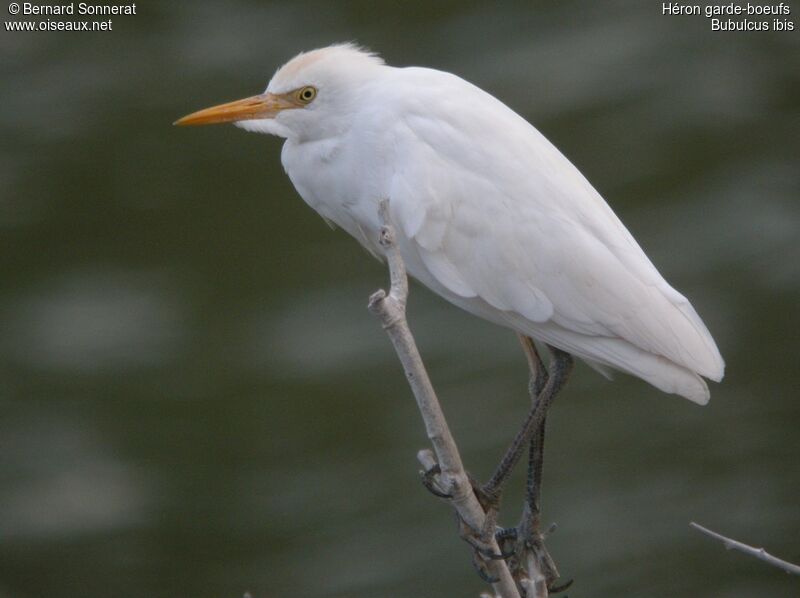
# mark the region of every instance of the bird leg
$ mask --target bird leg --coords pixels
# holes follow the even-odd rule
[[[525,503],[521,522],[516,528],[501,531],[497,538],[503,554],[513,554],[512,572],[519,581],[525,574],[526,562],[530,559],[549,587],[558,579],[558,571],[544,544],[544,537],[540,530],[540,496],[546,416],[548,408],[566,381],[573,367],[572,357],[567,353],[548,345],[551,355],[551,364],[548,372],[532,340],[526,337],[520,337],[531,372],[529,388],[531,396],[531,406],[525,422],[490,479],[476,494],[487,511],[487,524],[491,523],[492,527],[484,530],[484,534],[494,529],[503,488],[511,472],[523,453],[525,446],[529,444],[529,461]],[[513,541],[513,550],[505,551],[509,541]]]
[[[533,432],[529,447],[529,457],[523,518],[529,522],[531,530],[538,531],[540,523],[540,503],[544,448],[547,414],[545,413],[538,428]],[[532,402],[536,403],[549,376],[542,360],[532,340],[528,337],[520,337],[521,342],[531,368],[531,378],[529,388]]]
[[[518,579],[527,560],[529,568],[534,567],[544,578],[549,591],[553,593],[566,589],[572,582],[554,588],[553,583],[560,577],[557,568],[546,548],[544,542],[546,534],[541,532],[541,509],[540,504],[546,418],[546,411],[530,438],[528,471],[522,519],[516,528],[501,530],[497,537],[501,550],[505,552],[505,546],[510,541],[514,542],[511,551],[515,556],[514,572]],[[532,340],[527,337],[519,336],[531,370],[530,392],[534,410],[538,408],[542,393],[550,378]],[[551,368],[551,374],[562,378],[560,386],[564,384],[573,364],[570,355],[561,351],[557,353],[550,347],[554,359]]]
[[[530,371],[529,390],[530,396],[533,402],[541,393],[549,377],[547,370],[533,340],[529,337],[518,333],[518,338],[526,357]]]
[[[481,486],[471,479],[473,490],[487,513],[486,524],[483,531],[484,535],[492,533],[496,526],[497,519],[503,487],[514,466],[521,455],[522,447],[525,441],[522,437],[525,432],[528,421],[534,413],[537,407],[539,397],[547,383],[549,376],[543,361],[540,356],[532,339],[522,334],[517,334],[527,360],[530,372],[529,391],[532,402],[526,423],[520,431],[490,480],[487,484]],[[512,450],[519,450],[518,454],[510,461]],[[528,480],[530,485],[531,474],[529,466]],[[518,449],[514,448],[519,440]],[[505,553],[501,545],[501,552]]]
[[[460,520],[459,525],[460,536],[472,546],[475,552],[474,561],[479,572],[485,572],[479,564],[486,559],[508,558],[516,554],[516,569],[521,572],[524,558],[529,554],[536,558],[549,586],[558,578],[558,572],[543,543],[544,537],[540,532],[539,501],[546,413],[550,405],[566,381],[573,367],[573,359],[569,354],[549,345],[551,361],[549,374],[531,338],[519,335],[531,372],[529,387],[532,403],[522,427],[507,450],[488,482],[482,486],[470,477],[473,489],[486,514],[484,525],[480,530],[472,529]],[[500,553],[493,552],[488,541],[497,529],[497,517],[504,487],[512,471],[528,444],[530,457],[526,490],[526,499],[522,520],[517,527],[497,532],[496,537],[500,546]],[[449,499],[449,495],[439,492],[434,483],[437,472],[435,466],[423,475],[423,484],[436,495]],[[513,549],[507,552],[504,547],[513,540]]]
[[[535,430],[541,427],[546,415],[548,408],[566,381],[573,366],[573,360],[569,354],[554,347],[547,345],[552,355],[549,374],[546,374],[546,379],[543,383],[539,380],[543,375],[537,375],[535,380],[531,382],[532,390],[538,389],[541,383],[541,391],[536,394],[522,427],[507,450],[489,481],[477,490],[476,494],[485,507],[496,507],[499,503],[504,486],[511,472],[523,453],[525,447],[530,441]]]

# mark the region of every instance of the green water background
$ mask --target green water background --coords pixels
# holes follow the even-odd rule
[[[800,563],[800,402],[798,398],[798,299],[800,295],[800,36],[797,3],[792,3],[794,33],[713,33],[705,17],[665,17],[658,2],[210,2],[179,3],[138,2],[137,16],[114,18],[114,31],[101,33],[0,33],[0,597],[242,596],[476,596],[482,589],[448,509],[419,487],[415,452],[426,444],[418,414],[385,334],[365,310],[367,295],[385,282],[385,270],[342,232],[331,232],[299,199],[281,168],[279,140],[223,127],[187,130],[170,127],[172,120],[194,109],[260,92],[276,67],[297,52],[337,41],[358,40],[397,65],[416,64],[451,70],[495,94],[538,126],[598,187],[666,277],[693,300],[727,359],[727,376],[704,409],[621,375],[611,384],[582,365],[550,417],[543,517],[560,525],[549,545],[565,576],[577,580],[569,596],[643,596],[786,597],[800,595],[798,581],[688,530],[691,519]],[[470,471],[484,478],[504,450],[526,409],[526,368],[513,335],[461,313],[417,286],[409,306],[413,328]],[[505,504],[516,515],[522,492],[518,480]]]

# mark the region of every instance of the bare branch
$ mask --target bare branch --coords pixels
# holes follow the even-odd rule
[[[796,575],[800,575],[800,566],[796,565],[773,556],[766,552],[764,548],[756,548],[727,537],[702,526],[692,521],[689,526],[717,540],[721,541],[726,549],[731,550],[737,550],[783,570],[787,573]]]
[[[380,289],[369,298],[369,310],[379,318],[395,349],[415,397],[440,469],[437,482],[444,492],[451,496],[450,502],[466,525],[475,530],[484,529],[485,513],[473,492],[459,453],[424,365],[406,319],[405,309],[408,292],[408,283],[405,267],[396,244],[387,201],[382,201],[380,208],[382,227],[379,240],[385,252],[390,271],[391,287],[389,294]],[[491,576],[498,579],[493,585],[494,593],[503,598],[521,598],[505,560],[486,560],[486,566]],[[432,457],[423,452],[419,454],[424,467],[429,468]],[[491,536],[489,545],[494,552],[499,553],[497,542]]]

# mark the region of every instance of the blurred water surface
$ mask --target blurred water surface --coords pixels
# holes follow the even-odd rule
[[[275,68],[299,50],[356,39],[397,65],[420,64],[454,71],[492,92],[531,120],[575,162],[610,202],[667,278],[690,297],[714,334],[728,363],[727,375],[704,410],[621,375],[611,384],[582,366],[552,414],[546,467],[545,518],[560,523],[550,546],[565,576],[577,580],[569,596],[798,596],[798,582],[749,558],[729,553],[686,527],[691,519],[800,562],[800,458],[797,344],[800,289],[800,80],[800,33],[711,33],[706,19],[661,16],[660,3],[616,2],[503,3],[202,2],[138,4],[138,16],[118,19],[113,33],[0,33],[0,268],[0,596],[270,596],[476,596],[481,588],[449,512],[419,488],[414,452],[425,444],[423,428],[388,342],[365,308],[367,295],[386,280],[384,269],[341,232],[331,232],[297,197],[279,165],[280,141],[223,127],[180,131],[169,123],[192,109],[261,91]],[[513,335],[462,314],[416,287],[409,306],[413,325],[470,470],[483,478],[505,448],[526,408],[526,372]],[[518,483],[505,503],[515,513],[522,494]]]

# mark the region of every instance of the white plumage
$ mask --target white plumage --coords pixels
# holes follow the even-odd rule
[[[388,198],[400,250],[410,274],[452,303],[476,315],[567,351],[603,371],[605,366],[635,375],[660,389],[704,405],[710,396],[702,376],[719,382],[725,365],[709,332],[687,299],[665,281],[611,209],[579,171],[534,127],[494,97],[457,76],[432,69],[389,67],[374,55],[350,45],[339,45],[299,55],[277,71],[262,98],[294,98],[297,90],[312,86],[316,96],[308,103],[252,114],[235,123],[244,129],[286,136],[281,162],[301,196],[317,213],[340,226],[377,255],[382,251],[377,244],[379,201]]]

